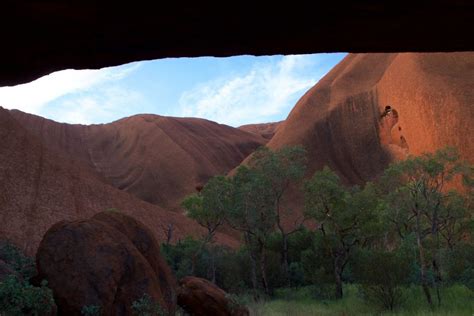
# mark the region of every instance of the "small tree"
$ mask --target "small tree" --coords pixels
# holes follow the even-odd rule
[[[266,147],[261,147],[254,153],[250,162],[250,166],[264,178],[267,184],[271,198],[269,201],[274,209],[276,220],[276,226],[282,238],[281,259],[282,271],[287,283],[289,283],[288,237],[292,234],[300,229],[305,217],[300,217],[292,214],[291,209],[283,208],[283,199],[292,184],[295,184],[303,178],[306,168],[306,152],[303,147],[299,146],[293,147],[285,147],[275,151],[270,150]],[[289,228],[284,226],[284,222],[288,222],[290,216],[296,217],[291,221],[295,224]]]
[[[342,285],[342,276],[345,268],[356,246],[365,244],[372,237],[377,236],[380,225],[377,209],[379,203],[374,186],[369,182],[362,191],[358,186],[348,189],[343,187],[337,175],[326,166],[322,171],[316,172],[312,178],[305,185],[305,202],[307,215],[317,221],[319,226],[319,231],[333,261],[333,274],[336,287],[335,292],[335,298],[342,298],[343,294]]]
[[[245,166],[240,166],[232,179],[233,189],[231,204],[226,213],[226,222],[233,228],[243,233],[245,242],[249,250],[252,270],[252,282],[256,296],[257,294],[257,277],[256,268],[258,255],[261,280],[265,294],[269,295],[270,291],[269,284],[267,279],[265,246],[267,239],[274,230],[276,217],[271,203],[272,197],[267,180],[258,172]]]
[[[441,297],[439,288],[442,280],[440,254],[443,244],[443,238],[450,248],[466,231],[472,218],[472,209],[469,211],[469,199],[471,195],[469,184],[472,184],[472,167],[460,161],[460,156],[454,148],[445,148],[433,154],[429,153],[416,157],[410,157],[403,161],[391,165],[385,172],[381,180],[381,188],[385,189],[389,217],[401,238],[411,233],[415,233],[421,277],[421,284],[429,306],[432,302],[427,271],[431,267],[434,273],[433,283],[436,289],[438,304],[441,305]],[[462,197],[459,193],[447,190],[462,182],[468,185],[466,197]]]
[[[193,259],[192,272],[194,273],[196,257],[208,243],[212,243],[216,232],[219,227],[224,224],[225,213],[229,206],[231,196],[232,188],[230,180],[222,176],[215,176],[209,180],[205,187],[198,193],[188,196],[182,203],[187,216],[195,220],[198,224],[206,229],[207,233],[202,242],[201,246],[198,250]],[[212,257],[211,260],[212,282],[215,283],[215,276],[216,274],[214,261]]]

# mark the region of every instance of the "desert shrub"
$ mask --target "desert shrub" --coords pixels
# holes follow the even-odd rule
[[[24,255],[18,247],[7,241],[0,241],[0,259],[4,261],[20,275],[27,280],[34,276],[36,272],[35,262],[33,258]]]
[[[402,252],[392,252],[378,251],[362,250],[358,252],[356,263],[353,266],[354,277],[360,285],[360,292],[364,300],[375,304],[387,309],[392,310],[400,306],[404,299],[402,286],[407,284],[410,276],[411,260]]]
[[[162,308],[157,302],[153,301],[151,297],[147,294],[145,293],[141,298],[133,302],[132,305],[133,315],[138,316],[162,316],[166,315],[165,311]]]
[[[0,284],[0,312],[4,313],[7,315],[46,315],[50,314],[55,305],[52,292],[47,286],[47,282],[43,281],[40,287],[35,287],[26,282],[20,280],[12,275],[5,278]]]
[[[85,305],[87,306],[83,306],[81,310],[81,315],[88,316],[99,316],[100,314],[100,310],[101,310],[100,306],[94,305]]]
[[[447,280],[453,283],[457,282],[463,284],[469,289],[474,290],[474,245],[466,243],[460,243],[453,248],[445,251],[443,257],[444,265],[446,268],[446,274]]]

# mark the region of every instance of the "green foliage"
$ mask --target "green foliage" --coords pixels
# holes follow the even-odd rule
[[[357,247],[377,238],[383,229],[379,210],[381,204],[373,183],[367,183],[363,189],[358,187],[346,188],[342,185],[338,176],[326,166],[322,171],[316,172],[312,178],[305,184],[305,203],[307,215],[317,221],[319,225],[319,236],[310,252],[306,252],[304,265],[309,273],[311,267],[307,267],[312,259],[320,264],[313,274],[312,278],[327,279],[332,274],[334,278],[336,295],[337,299],[342,297],[342,285],[345,269]],[[326,258],[332,258],[329,262]]]
[[[403,295],[402,286],[407,284],[410,276],[411,262],[411,258],[402,252],[373,251],[365,250],[358,251],[358,256],[356,263],[353,267],[355,280],[360,284],[360,290],[364,299],[369,302],[374,303],[386,309],[392,310],[400,306],[404,299]]]
[[[81,310],[81,315],[88,316],[99,316],[101,312],[101,307],[96,305],[85,305],[87,306],[83,306]]]
[[[36,271],[35,263],[33,258],[25,256],[16,246],[11,243],[7,241],[0,241],[0,259],[6,262],[12,268],[21,275],[24,279],[28,280],[35,275]]]
[[[216,176],[211,178],[200,193],[191,195],[185,198],[182,204],[186,212],[187,216],[195,220],[200,225],[207,229],[208,231],[207,241],[211,241],[216,229],[224,223],[225,212],[230,206],[232,189],[230,180],[222,176]]]
[[[132,303],[132,307],[133,315],[138,316],[165,316],[166,314],[164,310],[162,308],[157,302],[153,301],[151,297],[147,294],[145,292],[141,298],[137,300]]]
[[[0,284],[0,314],[4,313],[7,315],[48,315],[52,310],[55,305],[52,292],[47,286],[47,282],[43,281],[40,287],[35,287],[25,282],[21,281],[15,276],[11,275],[6,277]]]
[[[474,291],[474,245],[466,242],[462,242],[457,244],[454,248],[446,250],[443,255],[443,262],[446,269],[446,277],[452,282],[456,282],[464,285],[468,288]]]

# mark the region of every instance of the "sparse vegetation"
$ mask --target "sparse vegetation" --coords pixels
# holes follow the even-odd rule
[[[24,255],[16,246],[7,241],[0,241],[0,256],[1,264],[5,265],[4,268],[8,268],[12,273],[8,275],[0,275],[0,315],[48,315],[55,307],[52,291],[47,287],[47,283],[44,279],[38,287],[31,285],[29,279],[35,275],[36,271],[35,263],[33,259]]]
[[[141,298],[133,302],[132,305],[133,315],[138,316],[165,316],[166,314],[164,310],[162,308],[159,303],[155,302],[149,295],[145,293]]]

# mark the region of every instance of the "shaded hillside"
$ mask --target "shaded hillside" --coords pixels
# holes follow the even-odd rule
[[[266,123],[254,124],[250,124],[239,126],[238,129],[251,133],[258,135],[269,141],[275,134],[278,128],[284,121],[281,121],[277,122]]]
[[[439,53],[429,54],[401,53],[399,54],[350,54],[300,99],[285,122],[280,125],[277,132],[267,145],[272,148],[279,148],[286,145],[304,144],[309,153],[309,173],[328,165],[339,173],[347,183],[359,183],[371,179],[380,173],[391,160],[404,158],[407,154],[417,154],[438,149],[447,145],[457,146],[463,158],[474,161],[474,143],[471,138],[474,133],[474,53]]]
[[[121,190],[128,192],[143,200],[170,210],[178,210],[181,200],[188,194],[194,192],[196,186],[204,183],[213,175],[224,174],[236,166],[248,155],[265,142],[263,138],[228,126],[201,119],[164,117],[155,115],[137,115],[108,124],[90,126],[63,124],[18,111],[10,111],[19,123],[42,140],[46,146],[81,161],[106,182]]]
[[[201,230],[194,222],[180,214],[166,211],[159,207],[145,202],[129,194],[104,183],[87,167],[67,156],[50,149],[39,139],[22,127],[7,111],[0,108],[0,139],[2,139],[2,147],[0,151],[0,222],[0,239],[9,239],[30,254],[34,253],[45,231],[53,224],[61,220],[70,220],[88,217],[100,211],[115,208],[140,220],[151,228],[160,240],[164,240],[164,225],[174,224],[174,238],[181,238],[188,234],[197,235]],[[231,245],[234,241],[220,234],[220,240]]]

